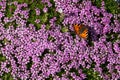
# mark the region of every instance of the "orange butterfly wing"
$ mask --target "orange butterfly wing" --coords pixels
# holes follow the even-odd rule
[[[75,32],[78,34],[79,34],[79,25],[77,24],[75,24],[74,27]]]
[[[88,29],[84,30],[81,34],[78,35],[81,37],[85,39],[87,39],[88,35]]]
[[[82,38],[87,39],[88,36],[88,29],[84,26],[82,24],[81,25],[76,24],[74,25],[74,29],[77,35]],[[82,30],[82,32],[80,32]],[[84,29],[83,28],[84,28]],[[82,29],[83,29],[83,30]]]

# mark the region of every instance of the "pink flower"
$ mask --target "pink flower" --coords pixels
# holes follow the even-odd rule
[[[40,15],[40,9],[36,8],[35,11],[36,11],[36,15]]]
[[[40,23],[40,19],[36,19],[35,21],[37,24]]]
[[[48,10],[48,8],[46,7],[44,7],[43,11],[45,14]]]

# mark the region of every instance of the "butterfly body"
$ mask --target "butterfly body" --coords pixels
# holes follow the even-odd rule
[[[74,26],[74,30],[78,36],[82,38],[87,39],[88,35],[88,28],[85,26],[81,24],[80,25],[76,24]]]

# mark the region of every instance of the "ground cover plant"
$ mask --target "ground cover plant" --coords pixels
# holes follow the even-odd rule
[[[118,1],[110,0],[0,0],[0,79],[3,80],[115,80],[120,79],[120,9]],[[73,26],[75,24],[84,24],[88,29],[88,38],[86,39],[80,38],[75,32]]]

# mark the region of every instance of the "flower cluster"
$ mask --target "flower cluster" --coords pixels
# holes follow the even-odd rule
[[[90,73],[86,73],[85,70],[93,70],[94,74],[98,73],[100,75],[97,75],[98,78],[107,80],[110,79],[119,79],[120,77],[120,40],[119,42],[120,36],[120,22],[116,19],[113,18],[112,14],[107,12],[105,9],[104,5],[105,5],[103,0],[101,8],[97,8],[97,7],[92,5],[91,1],[85,0],[81,2],[78,1],[80,0],[55,0],[56,11],[61,12],[59,13],[64,14],[64,18],[62,24],[57,24],[56,22],[58,18],[54,15],[51,19],[50,17],[48,24],[44,23],[43,24],[39,18],[35,19],[35,24],[39,24],[41,25],[39,30],[36,30],[36,26],[32,23],[28,23],[29,16],[30,11],[31,11],[28,6],[27,3],[18,3],[17,1],[9,3],[9,5],[15,5],[16,7],[15,11],[11,17],[6,17],[5,12],[6,1],[4,0],[0,2],[0,6],[2,6],[1,10],[0,11],[0,19],[1,17],[0,26],[0,54],[1,54],[6,57],[6,61],[2,62],[0,62],[0,78],[6,73],[11,73],[12,76],[14,80],[19,80],[17,79],[26,80],[43,80],[47,79],[60,80],[68,80],[72,79],[75,80],[79,80],[88,79],[88,74]],[[87,40],[81,39],[76,35],[74,35],[72,25],[76,23],[79,24],[83,24],[89,27],[90,33],[90,39]],[[49,9],[53,6],[51,1],[49,0],[42,0],[41,3],[45,4],[45,5],[42,10],[38,8],[35,8],[35,15],[38,16],[48,13],[47,17],[49,14]],[[63,26],[63,25],[67,27],[69,24],[69,31],[67,32],[62,32],[61,30]],[[47,31],[46,27],[49,25],[50,27]]]

